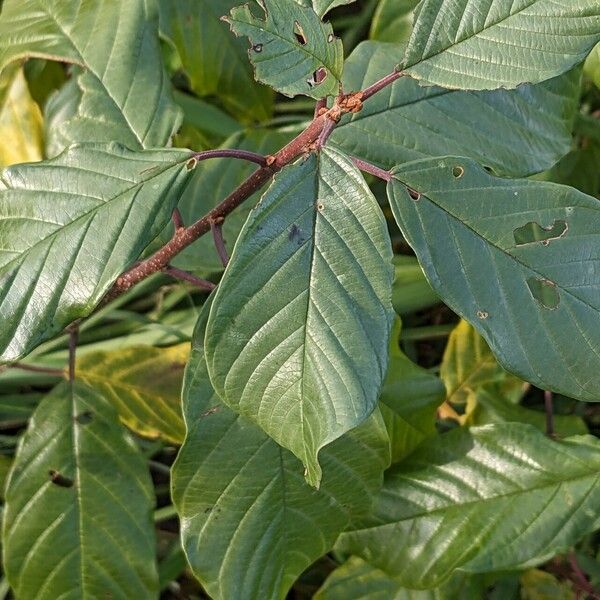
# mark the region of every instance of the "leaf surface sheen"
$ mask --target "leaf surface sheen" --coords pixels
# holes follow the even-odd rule
[[[0,320],[3,324],[0,334],[0,360],[11,361],[16,360],[78,318],[88,315],[108,290],[114,281],[139,255],[168,222],[189,174],[184,163],[190,156],[189,151],[171,150],[132,152],[116,144],[74,146],[53,160],[39,163],[16,165],[5,169],[0,176]]]
[[[172,496],[180,517],[183,547],[193,571],[213,598],[225,600],[232,598],[264,598],[283,599],[297,577],[315,560],[330,550],[340,532],[355,518],[367,514],[376,492],[381,488],[383,469],[389,464],[389,443],[381,417],[377,411],[362,425],[322,450],[323,480],[320,491],[308,486],[302,475],[302,465],[289,451],[280,447],[257,426],[232,411],[220,401],[209,380],[203,344],[209,305],[205,305],[197,324],[190,361],[186,370],[183,395],[183,408],[188,433],[172,470]]]
[[[154,498],[150,477],[145,464],[134,443],[119,424],[115,411],[99,393],[83,384],[64,382],[57,387],[42,402],[33,415],[27,432],[22,439],[8,483],[3,526],[4,559],[7,576],[15,595],[22,600],[44,600],[110,597],[121,600],[158,597],[158,578],[155,559],[155,540],[152,513]]]
[[[365,420],[375,407],[387,366],[389,332],[393,318],[391,291],[393,274],[390,243],[383,215],[359,171],[346,157],[329,149],[283,169],[246,221],[216,295],[207,329],[207,359],[211,381],[226,404],[263,428],[266,433],[301,459],[307,468],[307,479],[317,486],[321,476],[317,455],[320,449]]]
[[[454,156],[408,163],[395,169],[388,193],[394,215],[406,238],[415,251],[432,286],[449,306],[476,327],[505,369],[543,389],[550,389],[584,401],[600,401],[600,381],[597,376],[600,362],[600,205],[598,200],[566,186],[538,181],[503,179],[492,176],[472,160]],[[409,195],[405,185],[414,190]]]
[[[400,68],[427,84],[433,84],[452,89],[479,89],[514,88],[523,83],[537,83],[554,77],[581,62],[600,39],[600,4],[595,0],[423,0],[416,9],[414,27]]]
[[[558,553],[564,552],[584,535],[600,526],[600,520],[596,508],[600,499],[600,443],[591,436],[579,436],[557,443],[529,425],[511,423],[466,429],[459,428],[428,443],[386,473],[386,480],[369,522],[360,530],[342,534],[336,547],[342,552],[356,554],[392,576],[407,587],[421,589],[439,585],[457,570],[475,573],[516,569],[542,563]]]
[[[34,57],[67,62],[86,69],[65,85],[70,91],[79,94],[79,103],[71,105],[68,121],[61,124],[60,136],[66,140],[64,147],[73,142],[119,142],[133,149],[166,146],[180,124],[180,111],[172,97],[171,84],[163,67],[158,36],[158,13],[155,0],[5,0],[0,15],[0,71],[12,62]]]

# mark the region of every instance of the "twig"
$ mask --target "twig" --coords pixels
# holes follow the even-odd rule
[[[211,229],[216,250],[222,263],[225,268],[229,261],[229,256],[227,250],[225,246],[225,242],[223,236],[222,227],[224,219],[222,218],[211,222]]]
[[[317,149],[324,146],[334,129],[337,124],[335,120],[328,119],[319,136],[316,142]]]
[[[26,364],[24,363],[14,363],[6,365],[6,368],[10,368],[22,370],[30,372],[47,374],[62,377],[64,373],[64,371],[60,369],[56,369],[52,368]],[[0,369],[1,373],[4,369]]]
[[[176,230],[184,227],[184,224],[182,216],[180,211],[177,207],[173,210],[172,217],[172,221],[174,226]]]
[[[372,164],[352,156],[352,160],[356,167],[362,171],[368,173],[385,181],[390,181],[392,178],[391,173]]]
[[[79,330],[78,323],[75,323],[68,327],[69,337],[69,366],[68,370],[69,374],[69,381],[72,382],[75,380],[76,354],[76,350],[77,346]]]
[[[253,152],[240,149],[217,149],[213,150],[208,150],[194,153],[191,157],[197,161],[201,161],[216,158],[233,158],[252,162],[262,167],[266,166],[267,162],[267,158],[260,154]]]
[[[361,98],[364,101],[368,99],[386,87],[390,85],[400,78],[406,74],[401,71],[395,70],[395,71],[384,77],[362,91]]]
[[[162,270],[167,274],[177,279],[190,283],[196,287],[204,290],[211,291],[217,286],[213,283],[204,279],[197,277],[190,273],[171,266],[167,266]]]
[[[555,436],[554,424],[553,403],[553,395],[551,391],[545,389],[544,394],[544,402],[546,417],[546,433],[548,437],[554,438]]]

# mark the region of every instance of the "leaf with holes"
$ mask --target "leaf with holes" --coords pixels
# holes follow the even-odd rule
[[[419,80],[452,89],[477,89],[514,88],[522,83],[537,83],[551,78],[570,69],[582,61],[600,39],[600,3],[596,0],[488,0],[483,3],[479,0],[423,0],[416,9],[414,27],[400,68]]]
[[[101,393],[112,402],[124,424],[137,433],[152,438],[159,438],[180,445],[184,436],[184,427],[181,412],[180,399],[183,371],[189,355],[189,344],[185,343],[167,348],[158,348],[150,346],[133,346],[120,350],[85,353],[77,362],[77,377]]]
[[[331,25],[322,21],[312,8],[299,5],[295,0],[260,0],[260,4],[264,11],[264,19],[256,17],[248,4],[233,9],[226,19],[236,35],[244,35],[249,38],[251,45],[249,52],[250,59],[254,66],[257,79],[289,97],[301,94],[317,98],[335,94],[339,91],[343,64],[343,50],[341,41],[334,35]]]
[[[158,32],[158,16],[155,2],[144,0],[116,0],[108,3],[95,0],[4,0],[0,16],[0,71],[13,62],[32,57],[39,57],[71,63],[86,68],[74,83],[67,83],[69,89],[79,94],[79,102],[72,104],[67,122],[61,125],[61,135],[72,142],[102,142],[117,141],[133,149],[165,146],[179,125],[180,113],[172,98],[171,85],[162,64]]]
[[[317,456],[319,450],[365,420],[374,409],[386,369],[389,332],[393,316],[391,302],[392,270],[390,243],[383,215],[362,176],[347,158],[333,150],[324,150],[282,170],[246,222],[216,294],[207,329],[207,359],[210,376],[215,389],[226,404],[264,429],[273,439],[293,452],[306,465],[308,482],[317,486],[322,475]]]
[[[398,318],[391,334],[389,366],[380,397],[382,411],[390,437],[393,463],[400,461],[426,439],[436,433],[435,420],[437,409],[444,400],[444,386],[440,379],[414,363],[400,350],[399,341],[401,326]]]
[[[411,78],[403,77],[368,101],[359,113],[345,117],[332,134],[330,143],[343,150],[387,169],[407,161],[447,154],[468,156],[492,168],[499,174],[521,176],[548,169],[570,150],[572,142],[571,130],[578,108],[581,74],[579,68],[542,84],[521,86],[515,90],[477,91],[455,91],[434,87],[423,87]],[[392,71],[404,51],[404,46],[365,41],[357,47],[346,62],[343,81],[345,89],[354,90],[366,87]]]
[[[247,121],[266,120],[271,116],[273,101],[273,94],[271,90],[255,82],[247,54],[247,43],[232,37],[227,25],[219,19],[238,4],[240,0],[159,0],[161,32],[177,50],[184,70],[190,81],[191,89],[199,96],[217,95],[232,113]]]
[[[33,415],[27,432],[21,442],[7,486],[3,523],[4,566],[8,580],[16,596],[22,600],[53,600],[60,597],[80,598],[109,596],[113,598],[157,598],[158,580],[154,554],[155,540],[152,516],[154,501],[150,477],[143,459],[135,445],[119,424],[115,411],[99,393],[82,384],[64,382],[44,399]]]
[[[473,161],[463,158],[445,157],[411,162],[394,169],[388,191],[393,213],[405,237],[415,251],[432,286],[450,307],[473,324],[486,341],[505,369],[542,388],[550,389],[584,401],[600,401],[600,380],[597,375],[600,364],[600,206],[598,200],[566,186],[536,181],[495,178]]]
[[[3,324],[0,334],[0,360],[13,362],[78,318],[89,315],[116,279],[138,256],[167,223],[188,177],[186,163],[190,152],[172,150],[132,152],[117,145],[75,146],[51,161],[13,166],[3,171],[0,182],[0,320]]]
[[[284,598],[297,577],[315,560],[330,550],[339,534],[352,519],[369,511],[374,494],[381,488],[383,470],[389,462],[389,443],[380,415],[376,413],[364,424],[324,449],[321,456],[324,472],[322,488],[317,492],[304,481],[301,463],[288,451],[280,447],[260,429],[222,404],[209,381],[203,346],[204,332],[209,307],[205,306],[196,327],[191,358],[186,370],[183,403],[187,435],[172,471],[172,496],[180,518],[183,546],[192,569],[212,598],[226,600],[232,598]]]
[[[470,573],[509,570],[542,563],[558,553],[564,552],[582,537],[600,526],[597,508],[600,498],[600,441],[590,436],[579,436],[557,443],[529,425],[504,424],[467,429],[460,428],[429,442],[386,474],[386,480],[370,519],[361,529],[341,535],[337,546],[341,552],[356,554],[395,578],[406,587],[421,589],[439,585],[458,569]]]

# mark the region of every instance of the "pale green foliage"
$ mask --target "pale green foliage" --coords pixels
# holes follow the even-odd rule
[[[7,485],[6,504],[3,517],[3,542],[6,574],[19,600],[54,600],[59,597],[72,598],[100,597],[108,593],[115,599],[150,598],[157,596],[157,574],[154,556],[154,532],[150,515],[154,502],[150,479],[143,460],[132,441],[120,426],[114,408],[98,392],[83,384],[63,383],[44,399],[36,410],[20,447]]]
[[[423,0],[416,9],[414,26],[405,55],[399,66],[411,75],[428,83],[456,89],[478,89],[513,88],[524,82],[541,82],[569,69],[583,60],[600,38],[600,4],[595,0],[478,0]]]

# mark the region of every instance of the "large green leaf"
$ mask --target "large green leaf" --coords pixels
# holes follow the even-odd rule
[[[155,0],[5,0],[0,17],[0,70],[11,62],[32,57],[39,57],[73,63],[87,69],[69,86],[80,94],[80,103],[72,106],[69,122],[62,124],[61,134],[72,141],[118,141],[131,148],[137,149],[165,145],[177,128],[179,121],[179,109],[172,100],[171,85],[162,65],[158,34],[158,14]]]
[[[324,150],[282,170],[246,222],[216,294],[207,330],[207,362],[213,385],[226,404],[262,427],[276,441],[293,452],[306,465],[308,481],[317,486],[320,479],[318,450],[362,422],[374,409],[387,366],[387,348],[393,312],[391,304],[392,269],[390,243],[383,215],[362,176],[347,158],[333,150]]]
[[[185,343],[167,348],[158,348],[150,346],[134,346],[114,351],[92,352],[81,357],[77,363],[77,377],[101,393],[113,403],[122,421],[136,433],[153,438],[158,437],[180,445],[184,436],[184,426],[181,411],[180,399],[183,371],[189,356],[189,344]]]
[[[54,600],[58,598],[158,598],[158,588],[152,511],[154,500],[150,478],[143,459],[120,425],[114,410],[100,394],[83,384],[65,382],[59,386],[39,405],[21,442],[7,486],[5,514],[3,520],[4,567],[14,593],[21,600]]]
[[[397,318],[390,342],[390,356],[388,370],[381,394],[382,410],[391,442],[392,462],[397,462],[407,455],[427,438],[435,434],[435,420],[437,409],[444,400],[444,385],[440,379],[412,362],[399,348],[400,320]]]
[[[17,359],[76,319],[90,313],[121,272],[133,262],[147,245],[166,226],[187,178],[186,161],[191,154],[187,151],[149,151],[136,153],[112,144],[73,147],[52,161],[12,166],[2,172],[0,184],[0,320],[3,324],[0,334],[0,360],[9,361]]]
[[[383,470],[389,461],[387,436],[380,415],[374,415],[363,425],[324,449],[321,456],[324,471],[321,489],[317,492],[303,480],[301,463],[288,451],[280,447],[258,427],[230,410],[220,402],[210,383],[202,344],[208,311],[206,307],[197,324],[191,358],[186,370],[183,405],[187,436],[172,470],[172,496],[180,517],[183,546],[193,571],[213,598],[227,600],[235,598],[284,598],[296,578],[316,559],[330,550],[338,535],[355,517],[369,510],[374,495],[381,487]]]
[[[371,520],[360,530],[343,534],[338,545],[340,550],[356,554],[395,577],[405,586],[415,588],[430,588],[440,584],[457,569],[468,572],[500,571],[540,563],[566,550],[584,535],[600,526],[600,517],[597,508],[600,498],[600,441],[590,436],[576,437],[557,443],[529,425],[503,424],[470,429],[460,428],[429,442],[388,472]]]
[[[255,17],[248,4],[233,9],[227,19],[234,34],[247,36],[251,44],[249,51],[250,59],[254,66],[256,78],[287,96],[302,94],[319,98],[339,92],[343,63],[343,50],[341,41],[334,35],[331,25],[322,21],[312,8],[299,5],[295,0],[259,0],[259,4],[264,11],[264,18]]]
[[[419,1],[420,0],[380,0],[372,20],[369,35],[370,39],[386,42],[390,42],[397,43],[406,41],[410,36],[412,30],[413,16],[413,12]]]
[[[403,77],[371,99],[358,114],[345,117],[331,136],[332,143],[349,153],[387,168],[415,159],[450,154],[469,156],[503,174],[519,176],[547,169],[571,149],[571,126],[578,108],[581,73],[579,69],[538,85],[524,85],[515,90],[498,90],[491,92],[454,91],[435,87],[422,87],[411,78]],[[348,90],[363,89],[391,71],[402,55],[404,46],[364,41],[351,55],[345,65],[344,88]]]
[[[423,0],[416,10],[414,28],[400,67],[414,77],[429,83],[455,89],[478,89],[513,88],[524,82],[541,82],[568,70],[581,61],[600,39],[600,5],[597,0],[476,0]]]
[[[313,600],[456,600],[460,598],[467,600],[477,600],[484,597],[485,586],[479,577],[471,577],[459,574],[446,583],[439,587],[431,590],[412,590],[404,587],[384,572],[370,565],[359,557],[353,556],[345,563],[333,571],[315,595]]]
[[[439,303],[439,296],[434,292],[426,279],[418,262],[414,256],[400,255],[396,255],[393,259],[395,274],[392,293],[392,304],[397,314],[402,315],[424,309]]]
[[[408,163],[395,170],[388,189],[392,210],[406,238],[415,251],[433,287],[450,307],[473,324],[485,339],[504,368],[539,387],[554,390],[585,401],[600,401],[600,380],[597,376],[600,360],[600,205],[596,199],[568,187],[544,182],[495,178],[474,162],[466,158],[445,157]]]
[[[256,165],[243,160],[215,159],[198,164],[178,204],[184,222],[189,224],[200,218],[215,206],[256,170]],[[293,135],[288,132],[282,132],[265,129],[256,129],[234,134],[223,143],[222,148],[236,148],[255,152],[265,155],[274,153],[288,142]],[[212,236],[208,235],[202,237],[178,255],[173,261],[173,265],[187,270],[204,272],[209,271],[221,271],[223,267],[215,248]],[[243,225],[251,209],[261,196],[257,193],[227,217],[222,228],[224,239],[228,248],[232,249]]]
[[[190,81],[191,89],[199,96],[218,95],[231,112],[247,120],[264,120],[270,117],[273,101],[272,90],[255,82],[247,54],[247,43],[232,36],[227,25],[219,19],[239,4],[239,0],[160,0],[160,17],[161,33],[174,45],[180,57],[183,68]]]

